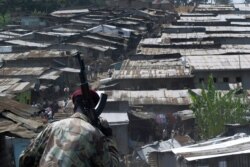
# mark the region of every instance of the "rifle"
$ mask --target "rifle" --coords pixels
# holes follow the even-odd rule
[[[98,118],[102,112],[105,106],[107,99],[107,94],[101,93],[99,101],[97,105],[95,107],[92,100],[86,74],[85,69],[85,64],[83,59],[81,59],[80,54],[81,54],[80,52],[76,52],[74,55],[78,60],[80,67],[80,71],[79,75],[81,84],[81,88],[83,100],[82,108],[85,112],[92,122],[92,123],[94,126],[98,126]]]

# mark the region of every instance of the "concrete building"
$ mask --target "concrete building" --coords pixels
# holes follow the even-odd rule
[[[206,83],[208,78],[211,74],[214,78],[215,85],[217,89],[223,90],[227,90],[230,88],[229,85],[231,83],[241,83],[243,88],[245,89],[249,89],[250,88],[249,69],[250,66],[249,61],[250,56],[246,54],[242,55],[238,54],[240,55],[222,55],[200,56],[187,56],[186,59],[187,63],[191,66],[192,66],[193,70],[195,86],[196,88],[200,87],[202,83]]]

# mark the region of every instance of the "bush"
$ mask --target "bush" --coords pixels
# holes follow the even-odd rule
[[[224,131],[224,124],[232,124],[237,123],[241,124],[246,122],[245,118],[248,107],[248,103],[246,93],[237,94],[238,90],[229,90],[228,92],[216,91],[213,80],[213,76],[210,76],[206,87],[203,85],[200,96],[191,90],[188,90],[192,100],[191,108],[194,112],[196,119],[196,123],[198,127],[199,133],[199,138],[204,139],[212,138],[218,135]]]

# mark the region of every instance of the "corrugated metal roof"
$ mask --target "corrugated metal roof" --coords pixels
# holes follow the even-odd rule
[[[250,14],[248,13],[227,13],[225,14],[219,14],[216,16],[220,18],[233,19],[245,19],[250,16]]]
[[[6,43],[18,45],[25,46],[33,47],[37,47],[44,48],[49,46],[52,44],[46,43],[42,43],[32,42],[21,40],[8,40],[10,41],[5,41]]]
[[[22,67],[24,68],[20,67],[8,67],[4,68],[1,68],[0,71],[0,75],[5,76],[17,76],[26,75],[37,76],[41,75],[44,71],[48,69],[49,68],[41,67]]]
[[[53,14],[60,14],[58,15],[63,14],[69,14],[67,13],[71,14],[75,13],[73,14],[78,13],[87,13],[90,11],[87,9],[73,9],[71,10],[59,10],[52,13]]]
[[[203,159],[207,159],[221,157],[234,155],[238,155],[250,153],[250,137],[245,134],[236,134],[236,135],[229,137],[220,138],[216,139],[213,139],[203,143],[200,143],[183,147],[172,149],[172,151],[175,155],[180,156],[184,158],[188,161],[191,161]]]
[[[185,25],[181,26],[175,25],[169,25],[164,28],[169,29],[194,29],[205,28],[205,30],[209,32],[210,31],[222,31],[220,32],[227,31],[232,31],[239,32],[244,31],[242,32],[247,31],[249,31],[249,26],[220,26],[197,26]],[[243,25],[247,25],[248,23],[250,26],[249,22],[231,22],[231,24],[234,23],[238,23]]]
[[[162,11],[163,10],[151,9],[148,8],[146,9],[137,10],[139,11],[146,14],[153,16],[161,16],[165,17],[166,12]]]
[[[175,28],[177,32],[177,30],[188,29],[193,29],[193,31],[197,31],[198,32],[202,31],[211,32],[222,32],[224,33],[229,31],[236,32],[249,32],[250,27],[248,26],[174,26],[170,25],[170,26],[165,27],[166,32],[168,32],[168,30],[175,30]],[[238,23],[244,25],[250,25],[249,22],[231,22],[234,23]],[[201,30],[204,29],[206,30]]]
[[[246,33],[245,34],[241,33],[220,33],[216,34],[212,33],[213,34],[207,34],[203,32],[195,32],[193,33],[163,33],[162,35],[163,41],[166,37],[166,39],[188,39],[193,38],[197,39],[206,38],[224,37],[237,38],[250,38],[250,34]]]
[[[137,52],[138,55],[165,55],[176,54],[180,54],[183,56],[188,56],[207,55],[220,55],[230,53],[250,53],[250,51],[248,48],[244,49],[240,48],[239,49],[235,48],[229,48],[223,49],[225,48],[217,49],[196,49],[190,48],[192,49],[178,48],[168,48],[150,47],[140,47],[142,46],[138,47]]]
[[[181,110],[183,111],[179,111],[174,114],[178,115],[181,119],[182,120],[186,120],[195,118],[195,116],[192,110]]]
[[[1,54],[0,55],[0,59],[3,60],[18,60],[16,59],[21,56],[18,56],[21,54],[9,53],[3,53]]]
[[[185,17],[190,16],[194,16],[198,17],[203,16],[216,16],[216,14],[212,13],[181,13],[178,15],[183,16],[187,16]]]
[[[147,162],[149,161],[149,157],[150,153],[155,152],[161,152],[163,150],[171,150],[173,148],[178,148],[182,146],[174,139],[168,139],[170,140],[162,141],[157,141],[151,144],[146,145],[140,148],[137,152],[141,159],[146,161]]]
[[[8,136],[12,136],[31,139],[32,138],[33,138],[38,134],[34,132],[29,130],[26,128],[22,126],[21,127],[19,123],[14,123],[14,122],[7,120],[9,119],[1,118],[0,116],[0,134],[3,134]]]
[[[221,37],[219,38],[223,37],[238,38],[250,38],[250,34],[246,33],[245,34],[241,33],[221,33],[217,34],[210,34],[207,36],[211,38],[216,37]]]
[[[74,23],[78,23],[86,25],[97,25],[100,23],[95,21],[90,21],[75,19],[71,19],[70,21]]]
[[[238,26],[243,25],[245,26],[246,25],[250,25],[250,22],[238,22],[235,21],[230,23],[232,25],[240,25]]]
[[[149,91],[131,91],[127,90],[103,91],[99,91],[99,93],[105,92],[108,96],[109,99],[112,99],[116,101],[128,101],[130,106],[131,105],[189,105],[191,104],[191,100],[189,95],[188,90],[173,90],[159,89],[161,90]],[[198,93],[200,92],[199,88],[192,91],[194,91]]]
[[[102,45],[98,44],[92,44],[81,42],[77,42],[75,43],[69,43],[72,45],[81,46],[83,47],[92,49],[97,50],[103,52],[110,50],[114,50],[118,48],[116,48],[111,46]]]
[[[32,83],[28,82],[19,82],[21,83],[17,83],[9,88],[8,89],[6,92],[13,93],[20,92],[24,91],[28,89],[31,89]]]
[[[12,113],[17,115],[21,117],[27,118],[34,114],[36,112],[38,112],[38,109],[34,108],[29,105],[28,105],[21,103],[18,102],[14,100],[6,98],[7,97],[0,97],[0,111],[2,111],[7,110],[12,112]]]
[[[218,12],[227,11],[235,11],[235,10],[234,6],[224,5],[217,5],[219,4],[214,5],[202,4],[203,5],[198,5],[195,9],[194,11],[197,12],[216,12],[220,11]]]
[[[207,26],[199,26],[185,25],[167,25],[163,27],[166,28],[176,29],[183,28],[191,28],[189,29],[196,28],[203,28]]]
[[[104,118],[108,121],[110,125],[119,125],[128,124],[129,122],[128,116],[126,112],[122,113],[121,112],[117,113],[102,113],[100,116]]]
[[[157,48],[151,47],[143,47],[139,46],[137,49],[136,54],[141,55],[165,55],[172,54],[176,54],[180,53],[180,50],[174,49],[165,48],[161,48],[155,47]]]
[[[89,21],[100,22],[104,20],[104,18],[100,18],[103,16],[101,15],[84,15],[87,17],[81,16],[79,19],[86,21]],[[95,17],[90,17],[93,16]]]
[[[219,14],[215,16],[214,14],[214,16],[212,15],[205,16],[204,14],[202,17],[202,15],[198,17],[197,16],[193,16],[193,17],[189,15],[190,16],[182,16],[181,15],[180,20],[195,21],[210,20],[219,20],[234,19],[242,19],[242,20],[247,18],[250,15],[248,14]]]
[[[43,123],[34,120],[34,118],[31,119],[31,115],[38,111],[38,110],[28,105],[16,102],[16,101],[9,99],[5,97],[0,97],[0,134],[4,134],[5,135],[18,137],[25,138],[32,138],[36,136],[38,132],[40,132],[43,128]]]
[[[101,24],[103,25],[99,25],[95,27],[88,29],[87,31],[95,33],[93,32],[102,32],[106,33],[106,29],[105,31],[106,28],[110,30],[108,31],[110,34],[110,31],[118,30],[122,31],[121,30],[125,32],[129,32],[130,33],[135,31],[133,29],[125,28],[121,28],[113,25],[105,24]],[[126,37],[130,37],[128,36],[126,35]]]
[[[219,32],[230,31],[239,32],[250,31],[250,27],[246,27],[232,26],[206,26],[205,29],[206,27],[206,31],[221,31]]]
[[[196,7],[201,8],[216,8],[220,9],[229,8],[233,8],[234,6],[230,4],[200,4]]]
[[[20,34],[9,31],[1,31],[0,34],[1,34],[14,37],[19,37],[22,35]]]
[[[242,44],[243,45],[238,44],[240,45],[236,44],[225,44],[221,45],[221,48],[224,49],[244,49],[242,50],[247,49],[249,50],[250,49],[250,45]]]
[[[78,73],[80,72],[80,69],[76,69],[67,67],[65,68],[61,68],[58,70],[65,72]]]
[[[64,33],[56,32],[35,32],[42,35],[56,36],[56,37],[60,36],[64,37],[68,37],[76,35],[79,35],[79,33],[70,33],[62,32]]]
[[[28,52],[18,53],[4,53],[0,54],[0,59],[5,60],[16,60],[20,59],[37,58],[47,58],[51,57],[52,58],[61,57],[65,57],[72,56],[70,52],[61,51],[51,50],[32,50]]]
[[[177,20],[178,23],[195,23],[193,22],[198,23],[217,23],[215,22],[224,23],[224,21],[226,25],[227,21],[228,20],[222,19],[214,19],[216,20],[212,19],[208,19],[206,20]]]
[[[169,4],[171,2],[167,0],[153,0],[152,3],[153,4],[158,4],[156,5],[165,4]],[[144,0],[144,2],[145,2],[145,1]]]
[[[167,43],[168,44],[171,42],[168,40],[165,41],[161,38],[144,38],[146,39],[142,39],[140,42],[141,45],[150,45],[148,44],[152,45],[150,44],[155,45],[161,45]]]
[[[115,22],[115,23],[119,24],[123,24],[132,25],[130,26],[134,25],[138,25],[141,23],[137,21],[125,20],[117,20],[113,22]]]
[[[250,11],[250,6],[248,4],[242,3],[240,4],[239,2],[238,4],[234,4],[235,8],[237,8],[241,11]]]
[[[12,86],[10,85],[2,85],[4,86],[0,86],[0,93],[2,93],[7,90]]]
[[[14,36],[10,35],[8,35],[0,34],[0,38],[3,39],[11,39],[16,38]]]
[[[11,53],[12,51],[13,46],[0,46],[0,53]]]
[[[30,30],[19,28],[15,29],[12,30],[12,31],[24,33],[26,33],[30,32]]]
[[[205,22],[212,21],[210,22],[221,21],[225,21],[226,19],[222,17],[216,16],[211,16],[195,17],[196,16],[192,17],[185,17],[181,16],[179,20],[176,21],[181,22],[186,22],[190,21],[194,22],[192,21],[199,22]]]
[[[123,17],[120,19],[125,20],[131,20],[140,22],[144,22],[146,20],[142,18],[138,18],[131,16],[133,17]]]
[[[72,17],[76,15],[77,14],[89,13],[89,10],[87,9],[73,9],[71,10],[61,10],[52,12],[51,15],[57,17]]]
[[[184,66],[180,60],[172,60],[158,59],[156,60],[129,60],[125,60],[122,65],[120,70],[118,71],[114,71],[112,78],[117,79],[141,78],[158,78],[179,77],[191,77],[191,69]]]
[[[59,78],[61,73],[63,72],[61,71],[54,70],[49,72],[45,74],[43,74],[43,75],[39,77],[39,79],[50,80],[55,80]]]
[[[250,69],[250,56],[248,55],[243,55],[231,55],[230,56],[226,55],[220,55],[202,56],[190,56],[186,57],[187,62],[192,66],[193,66],[194,70],[235,70],[246,69]]]
[[[0,86],[4,86],[8,84],[9,85],[13,85],[20,81],[22,79],[18,78],[4,78],[0,79]]]
[[[126,43],[117,42],[112,40],[108,40],[108,39],[96,36],[92,35],[87,35],[85,36],[84,37],[84,38],[89,39],[97,40],[107,42],[108,43],[117,44],[121,45],[126,46]]]
[[[0,92],[3,93],[7,93],[11,94],[19,92],[22,92],[32,88],[32,83],[28,82],[19,82],[21,80],[16,81],[18,82],[13,82],[7,83],[5,81],[3,82],[0,81]],[[6,81],[10,80],[11,82],[11,79],[7,79]]]
[[[205,45],[214,44],[214,41],[197,41],[197,40],[182,42],[170,42],[170,39],[164,38],[166,39],[162,38],[144,38],[146,39],[142,39],[139,44],[143,46],[148,46],[146,45],[155,46],[169,46],[186,45]]]
[[[13,89],[13,87],[17,86],[21,80],[22,79],[16,78],[2,78],[4,79],[0,79],[0,93],[1,93],[5,92],[3,93],[11,92]]]
[[[58,28],[53,29],[53,31],[59,32],[63,32],[76,33],[80,33],[84,31],[84,30],[77,29],[73,29],[61,27]]]
[[[210,35],[203,32],[195,32],[193,33],[163,33],[161,37],[163,40],[166,39],[180,39],[178,38],[183,39],[183,38],[185,39],[196,38],[194,39],[204,38],[208,38],[209,36]]]

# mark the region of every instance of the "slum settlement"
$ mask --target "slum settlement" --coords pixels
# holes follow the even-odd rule
[[[197,5],[190,8],[189,12],[179,12],[167,1],[155,1],[151,3],[134,0],[128,7],[125,1],[116,1],[119,5],[127,8],[113,8],[111,2],[108,7],[98,8],[86,8],[54,11],[45,17],[33,16],[22,17],[13,24],[5,26],[0,32],[0,158],[2,167],[11,167],[18,166],[18,158],[21,152],[30,142],[48,123],[69,117],[72,113],[73,106],[70,96],[73,91],[80,86],[79,71],[79,63],[73,55],[76,51],[80,51],[86,65],[85,69],[91,88],[108,95],[107,104],[101,116],[108,120],[113,132],[124,166],[185,167],[207,166],[212,167],[250,167],[250,124],[225,124],[224,132],[212,138],[200,140],[197,129],[196,115],[190,106],[193,102],[190,96],[190,90],[197,95],[202,94],[203,87],[209,80],[211,73],[216,91],[225,92],[236,89],[246,90],[247,95],[250,88],[250,7],[244,4],[226,5]]]

